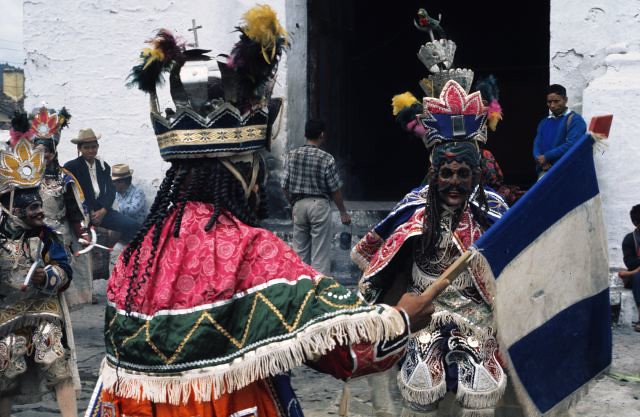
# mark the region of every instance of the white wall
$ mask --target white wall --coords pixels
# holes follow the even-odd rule
[[[44,101],[52,108],[67,107],[73,116],[69,127],[63,134],[59,151],[62,164],[77,156],[75,146],[68,141],[82,128],[91,127],[102,136],[99,155],[110,164],[127,163],[135,170],[134,181],[144,187],[148,200],[152,199],[168,165],[161,160],[149,118],[148,98],[139,90],[125,88],[125,81],[131,67],[136,64],[140,50],[145,46],[144,41],[152,37],[158,28],[168,28],[192,43],[193,37],[188,30],[194,17],[203,28],[197,31],[200,48],[212,49],[211,55],[229,52],[239,36],[234,30],[244,12],[256,3],[252,0],[139,0],[135,1],[115,0],[58,0],[54,2],[43,0],[24,1],[24,46],[26,53],[26,99],[25,108],[29,110]],[[274,96],[284,96],[286,89],[286,55],[280,65]],[[279,134],[271,150],[278,156],[284,152],[286,137],[286,113]],[[285,0],[265,1],[275,9],[281,22],[285,24]],[[166,91],[161,109],[172,104]]]
[[[577,111],[581,110],[582,92],[589,82],[605,72],[604,60],[606,56],[606,47],[623,41],[628,42],[632,49],[638,49],[640,45],[640,2],[631,0],[551,0],[550,83],[559,83],[567,87],[570,106],[577,106]]]
[[[632,229],[628,214],[631,206],[640,203],[640,170],[637,163],[637,156],[640,152],[640,143],[637,139],[640,123],[635,113],[640,107],[640,59],[637,54],[640,50],[640,2],[629,0],[551,0],[550,78],[552,83],[559,83],[567,86],[570,106],[583,113],[588,124],[591,117],[598,114],[613,113],[614,119],[607,149],[596,153],[595,158],[602,198],[609,248],[610,266],[614,268],[623,267],[620,245],[624,235]]]
[[[640,143],[636,133],[640,131],[640,120],[637,116],[637,110],[640,106],[640,53],[622,53],[624,48],[611,48],[611,54],[606,58],[607,69],[606,74],[593,80],[584,92],[584,114],[588,117],[599,114],[612,113],[614,117],[610,138],[606,141],[608,146],[595,154],[595,159],[603,205],[609,250],[610,266],[615,268],[624,266],[622,260],[621,244],[623,237],[633,229],[629,216],[630,207],[640,203],[640,172],[637,162],[637,157],[640,153]]]

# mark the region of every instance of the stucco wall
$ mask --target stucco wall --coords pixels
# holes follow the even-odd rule
[[[611,267],[616,268],[623,266],[620,246],[622,239],[633,227],[630,223],[628,213],[631,206],[640,203],[640,183],[638,179],[636,157],[640,151],[636,138],[639,127],[635,112],[640,106],[640,70],[635,53],[640,51],[640,2],[629,0],[551,0],[550,78],[552,83],[559,83],[567,86],[570,106],[584,115],[587,123],[593,114],[614,113],[614,120],[607,149],[601,148],[595,157],[601,192]],[[616,56],[617,51],[626,53]]]
[[[138,55],[146,40],[159,28],[169,28],[190,42],[194,40],[189,29],[193,17],[204,27],[197,31],[200,47],[212,50],[211,55],[229,52],[239,36],[234,30],[244,12],[255,4],[255,0],[192,0],[188,1],[150,0],[127,1],[121,0],[60,0],[53,2],[42,0],[25,0],[24,5],[24,46],[26,53],[26,109],[30,109],[45,101],[52,108],[67,107],[73,116],[70,127],[64,132],[60,149],[60,161],[64,162],[77,156],[75,146],[68,141],[82,128],[91,127],[102,136],[99,155],[110,164],[127,162],[135,171],[133,179],[145,189],[148,199],[152,199],[168,165],[161,160],[149,119],[148,99],[141,91],[125,88],[125,80],[131,67],[136,64]],[[279,134],[273,144],[272,151],[275,157],[281,158],[286,142],[286,113]],[[286,55],[280,65],[274,96],[284,96],[286,89]],[[285,22],[285,0],[268,1],[277,12],[281,22]],[[166,91],[161,96],[161,108],[173,106]]]
[[[582,103],[582,95],[589,82],[605,72],[604,60],[606,56],[606,47],[624,41],[629,43],[631,49],[640,49],[640,2],[631,0],[551,0],[550,78],[552,83],[560,83],[567,87],[570,106],[580,112]]]
[[[584,113],[587,118],[597,114],[613,113],[614,117],[612,128],[606,146],[602,145],[595,154],[595,159],[603,205],[609,250],[610,266],[616,268],[624,266],[622,261],[621,244],[623,237],[633,229],[629,216],[630,207],[640,203],[640,179],[637,166],[637,157],[640,153],[640,143],[637,139],[637,133],[640,129],[640,121],[637,116],[637,110],[640,106],[640,53],[627,52],[623,46],[609,48],[610,53],[605,61],[607,69],[605,74],[593,80],[584,92]]]

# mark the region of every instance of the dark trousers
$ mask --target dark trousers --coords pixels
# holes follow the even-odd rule
[[[133,238],[142,225],[115,210],[109,210],[101,222],[100,227],[119,232],[121,235],[121,240],[125,243],[129,243]]]

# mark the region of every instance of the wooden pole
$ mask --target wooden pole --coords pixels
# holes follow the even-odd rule
[[[341,417],[346,417],[348,416],[349,408],[350,394],[348,385],[348,381],[344,383],[340,401],[339,406],[338,415]]]

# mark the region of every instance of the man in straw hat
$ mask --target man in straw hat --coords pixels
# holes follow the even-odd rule
[[[269,111],[267,105],[286,35],[269,6],[257,6],[244,15],[245,22],[239,29],[242,34],[230,57],[217,65],[223,68],[221,84],[226,86],[223,97],[203,83],[198,90],[213,94],[201,108],[189,95],[180,81],[180,70],[186,59],[196,57],[195,65],[207,66],[201,51],[187,51],[164,29],[150,42],[155,50],[142,53],[142,62],[133,71],[134,84],[151,94],[153,124],[162,157],[171,164],[144,224],[120,258],[109,281],[105,333],[107,354],[101,370],[98,390],[87,412],[118,417],[127,416],[262,416],[302,415],[286,371],[304,362],[343,379],[393,365],[402,354],[409,331],[426,327],[431,311],[431,296],[405,295],[396,306],[366,306],[356,294],[302,262],[292,249],[270,232],[258,227],[265,198],[266,164],[258,152],[269,144]],[[171,92],[174,103],[189,103],[190,107],[177,106],[175,119],[169,120],[157,112],[155,85],[163,71],[170,72]],[[258,28],[253,23],[256,19],[264,23]]]
[[[78,158],[67,162],[64,166],[77,178],[84,193],[85,201],[89,211],[91,224],[119,232],[123,241],[127,242],[131,240],[141,224],[112,209],[115,196],[115,188],[111,178],[111,169],[107,163],[97,158],[100,135],[96,135],[92,128],[80,129],[78,137],[71,139],[72,143],[77,145],[79,154]]]
[[[68,310],[61,293],[68,288],[72,277],[72,272],[63,242],[59,235],[46,225],[42,199],[39,190],[45,170],[44,152],[33,149],[30,140],[22,137],[15,145],[14,151],[0,151],[0,279],[0,366],[0,417],[10,417],[13,403],[32,403],[40,401],[44,394],[54,390],[62,417],[73,417],[77,415],[75,390],[81,388],[74,353],[73,338]]]
[[[132,184],[132,178],[133,170],[126,164],[113,164],[111,176],[116,190],[116,202],[120,213],[128,217],[141,224],[144,222],[147,214],[147,203],[145,194],[141,189]]]

